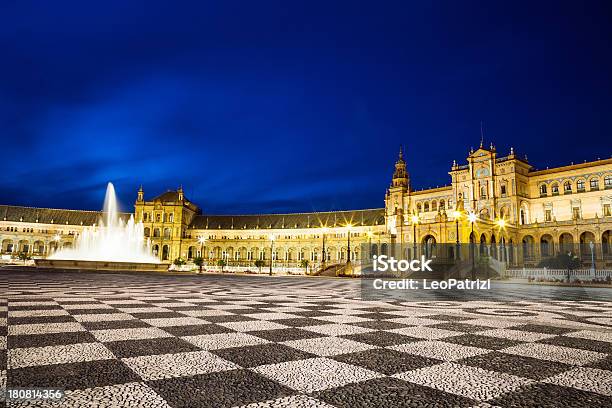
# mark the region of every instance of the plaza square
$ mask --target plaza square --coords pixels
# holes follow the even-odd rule
[[[534,285],[506,284],[501,290],[504,301],[485,296],[480,300],[453,301],[443,294],[415,300],[362,300],[358,279],[140,273],[104,273],[41,271],[33,268],[1,267],[0,280],[4,293],[0,299],[1,386],[13,389],[36,387],[64,389],[65,395],[61,400],[7,400],[8,407],[369,407],[373,406],[510,407],[608,406],[612,400],[612,302],[606,289],[561,287],[546,291]]]

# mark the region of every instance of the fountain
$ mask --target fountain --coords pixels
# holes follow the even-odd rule
[[[117,270],[164,270],[168,267],[160,263],[157,257],[151,255],[150,240],[144,237],[144,225],[140,222],[136,223],[132,214],[127,222],[119,218],[117,200],[113,183],[108,183],[104,205],[103,214],[98,225],[85,227],[75,241],[74,247],[61,249],[45,259],[36,260],[36,266],[41,267]]]

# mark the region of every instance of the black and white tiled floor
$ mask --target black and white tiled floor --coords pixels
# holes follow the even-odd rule
[[[174,276],[125,274],[40,273],[0,268],[0,283],[7,293],[0,295],[0,387],[59,387],[68,390],[61,402],[9,402],[9,406],[24,407],[373,407],[396,406],[417,407],[579,407],[612,405],[612,302],[571,299],[536,301],[526,288],[517,288],[515,300],[389,302],[360,300],[358,281],[332,279],[229,276]]]

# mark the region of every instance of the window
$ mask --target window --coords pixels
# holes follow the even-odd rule
[[[486,187],[484,186],[483,185],[480,189],[480,197],[481,199],[485,199],[487,198]]]
[[[540,185],[540,196],[546,196],[547,194],[547,186],[545,184],[541,184],[543,185]]]
[[[501,195],[502,197],[506,197],[507,193],[506,185],[504,184],[502,184],[501,187]]]
[[[584,180],[578,180],[576,185],[577,187],[577,191],[585,191],[585,184]]]
[[[570,181],[566,181],[564,184],[564,194],[571,194],[572,192],[572,185]]]
[[[604,181],[604,188],[607,189],[612,189],[612,176],[608,175],[609,176],[605,176]]]
[[[552,195],[559,195],[559,187],[557,183],[556,183],[551,186]]]
[[[168,239],[168,237],[169,239],[171,235],[171,231],[170,228],[165,228],[164,231],[164,238]]]
[[[419,202],[416,207],[417,211],[417,213],[420,213],[421,211],[421,205]]]
[[[160,230],[159,228],[155,228],[154,231],[153,236],[156,237],[160,237]]]
[[[551,222],[552,220],[552,211],[548,209],[546,210],[545,211],[545,222]]]
[[[596,178],[592,178],[590,181],[590,190],[599,190],[599,180]]]
[[[160,214],[156,214],[156,222],[158,222],[158,224],[161,220],[161,216]]]
[[[437,202],[435,201],[433,201],[431,205],[431,207],[432,211],[436,211],[437,209]]]
[[[445,208],[445,201],[443,200],[441,200],[439,206],[440,210],[444,210]]]
[[[580,219],[580,209],[577,207],[573,207],[572,210],[572,219],[576,220]]]
[[[174,219],[173,215],[175,214],[171,213],[169,215],[169,222],[173,222],[173,217]]]
[[[609,204],[604,204],[603,207],[603,215],[606,217],[608,217],[612,215],[611,209],[611,205]]]
[[[144,229],[144,235],[145,237],[149,237],[150,235],[150,228],[146,227]]]
[[[426,202],[424,205],[424,212],[428,212],[429,210],[429,203]]]

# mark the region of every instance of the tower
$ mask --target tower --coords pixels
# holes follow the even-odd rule
[[[406,163],[404,160],[402,147],[400,146],[399,154],[398,159],[395,164],[395,168],[392,180],[391,188],[396,188],[398,187],[408,189],[409,185],[409,179],[408,174],[406,168]]]
[[[137,201],[140,202],[144,201],[144,194],[142,185],[141,185],[138,191],[137,197]]]

